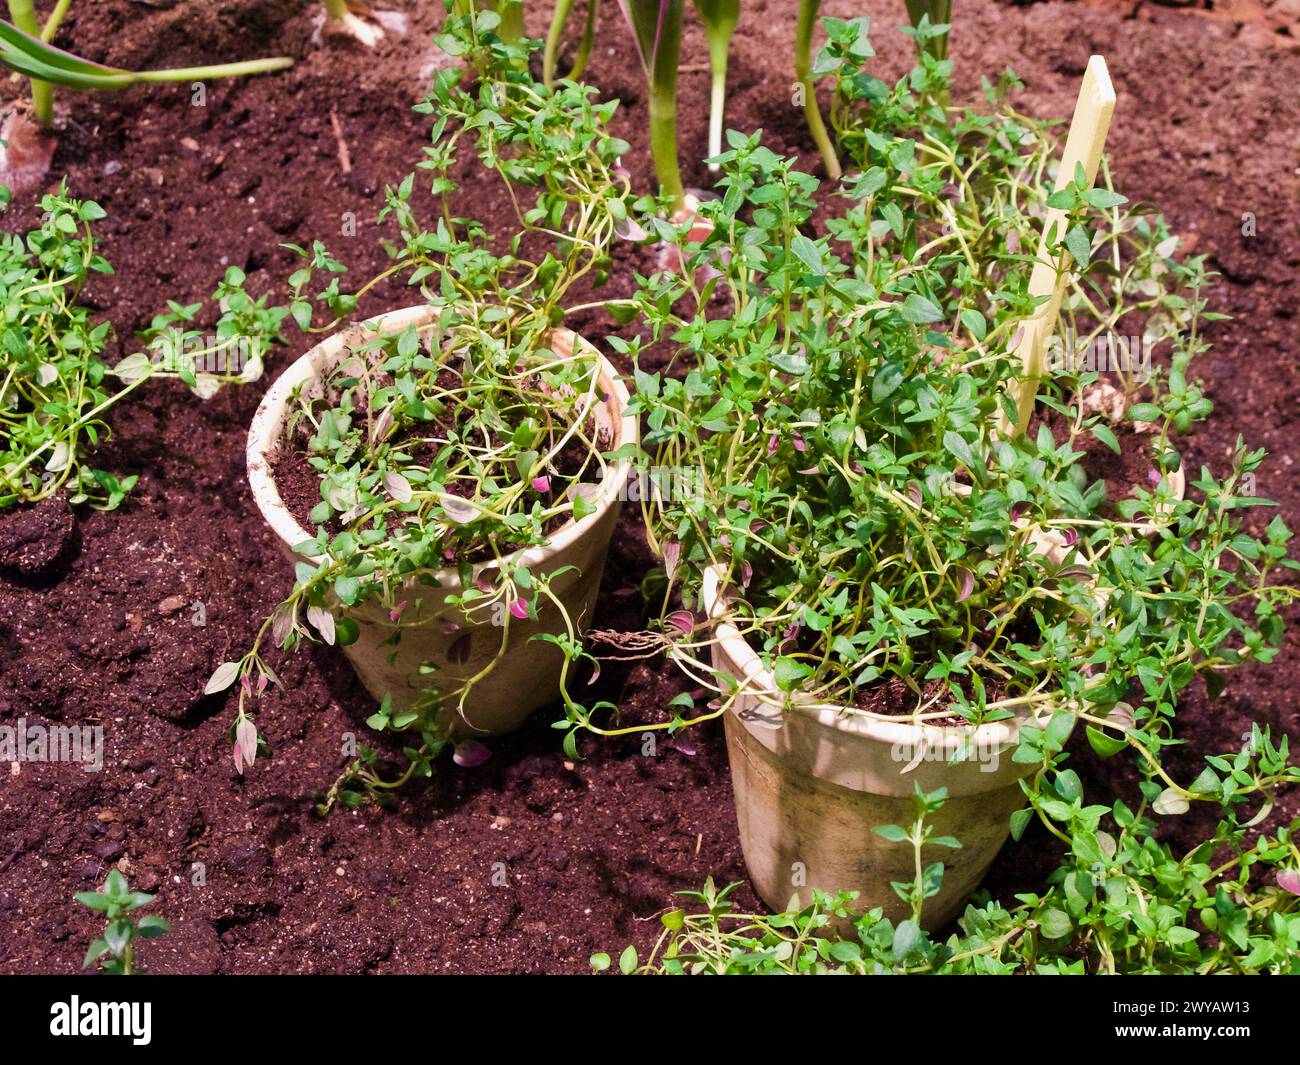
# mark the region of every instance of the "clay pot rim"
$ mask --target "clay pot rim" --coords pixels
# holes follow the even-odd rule
[[[321,375],[315,364],[320,359],[322,368],[333,365],[348,353],[352,326],[335,332],[297,358],[283,371],[262,399],[251,423],[246,448],[247,475],[255,502],[265,521],[289,549],[313,537],[294,517],[280,495],[273,474],[273,460],[282,445],[284,424],[293,394],[306,382]],[[517,566],[534,567],[563,551],[585,536],[619,499],[633,467],[628,459],[613,464],[592,501],[595,510],[579,521],[569,520],[544,543],[520,549],[507,556],[473,564],[474,577],[485,571]],[[571,350],[583,344],[597,360],[599,384],[617,410],[618,446],[639,443],[639,424],[627,411],[631,398],[615,367],[586,340],[568,329],[555,329],[551,334],[568,344]],[[411,325],[425,325],[436,309],[426,304],[379,314],[358,324],[372,333],[397,333]],[[460,587],[459,570],[444,568],[411,573],[409,579],[428,574],[442,587]],[[302,556],[304,560],[319,564],[322,556]]]
[[[1058,699],[1003,720],[977,725],[938,725],[879,714],[846,704],[817,702],[803,693],[796,693],[791,697],[801,715],[826,728],[888,745],[901,744],[915,746],[928,740],[945,744],[958,736],[975,747],[988,749],[1016,743],[1021,724],[1037,724],[1050,717],[1049,710],[1066,706],[1066,700]],[[702,599],[706,614],[714,623],[714,634],[723,652],[736,665],[743,691],[762,699],[766,695],[784,704],[787,698],[779,689],[774,676],[735,625],[724,619],[728,610],[723,594],[724,567],[715,564],[704,571],[702,587]]]

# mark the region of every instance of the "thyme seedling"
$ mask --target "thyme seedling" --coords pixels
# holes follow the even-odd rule
[[[76,901],[91,910],[103,914],[106,922],[103,933],[89,945],[82,967],[87,968],[98,961],[102,972],[118,975],[132,975],[135,970],[134,944],[136,940],[159,938],[171,928],[165,919],[156,915],[133,916],[134,912],[150,904],[155,895],[131,891],[126,876],[113,868],[99,892],[82,892],[75,894]]]

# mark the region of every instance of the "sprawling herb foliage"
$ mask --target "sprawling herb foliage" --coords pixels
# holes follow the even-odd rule
[[[599,483],[609,462],[591,418],[598,396],[595,360],[585,348],[570,360],[558,357],[549,342],[579,281],[603,281],[615,229],[627,221],[628,181],[615,164],[627,146],[604,129],[616,105],[594,103],[592,89],[565,81],[552,93],[531,78],[525,59],[537,42],[501,38],[497,13],[452,14],[439,44],[477,73],[469,82],[459,68],[440,71],[430,96],[417,110],[437,117],[421,169],[442,212],[427,226],[412,203],[416,172],[388,191],[383,213],[399,231],[387,276],[402,275],[437,314],[433,335],[422,340],[415,331],[356,345],[328,377],[325,399],[300,402],[292,427],[320,480],[320,501],[311,514],[317,535],[299,545],[295,588],[264,623],[253,646],[241,659],[221,665],[207,687],[216,692],[240,680],[239,708],[232,734],[237,768],[252,764],[259,746],[251,715],[255,699],[279,678],[263,656],[269,644],[293,649],[309,638],[347,644],[358,632],[347,611],[363,603],[383,606],[399,639],[410,580],[445,568],[460,571],[464,591],[455,602],[478,617],[505,603],[504,645],[511,617],[536,617],[539,609],[563,611],[544,578],[519,565],[500,567],[491,588],[474,584],[470,565],[545,541],[558,523],[590,514],[591,504],[576,482]],[[446,691],[435,677],[413,706],[382,705],[370,724],[416,737],[403,778],[431,772],[430,759],[445,745],[449,711],[460,712],[473,689],[469,682]],[[344,267],[320,245],[298,249],[305,263],[292,277],[289,311],[302,328],[333,329],[377,278],[350,294],[341,290]],[[478,221],[452,215],[453,168],[469,149],[504,183],[518,209],[518,229],[501,252]],[[392,785],[379,777],[370,751],[346,774],[364,787],[339,784],[329,798],[351,803]],[[581,653],[572,623],[561,647],[573,657]],[[576,468],[558,469],[561,453],[577,444]],[[324,304],[330,321],[313,326],[313,304]]]

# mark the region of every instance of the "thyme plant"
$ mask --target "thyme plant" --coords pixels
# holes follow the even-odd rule
[[[95,892],[78,892],[75,897],[77,902],[95,912],[102,913],[106,922],[103,933],[89,945],[82,967],[87,968],[98,962],[102,972],[115,975],[132,975],[135,971],[134,945],[136,940],[157,938],[169,931],[170,925],[163,917],[153,914],[136,917],[133,913],[153,902],[155,895],[131,891],[126,877],[116,868],[108,874],[102,890]]]
[[[918,851],[918,879],[897,889],[914,916],[893,925],[875,911],[856,920],[857,939],[812,941],[829,916],[846,918],[849,898],[823,899],[802,914],[731,918],[723,893],[705,891],[703,914],[674,913],[650,967],[660,971],[801,971],[829,966],[854,971],[1290,971],[1296,955],[1294,824],[1256,838],[1280,786],[1300,780],[1287,746],[1255,728],[1240,753],[1212,758],[1194,781],[1175,780],[1162,763],[1163,748],[1178,743],[1176,706],[1197,679],[1215,699],[1236,665],[1269,662],[1283,638],[1283,609],[1300,597],[1287,575],[1290,532],[1278,517],[1254,535],[1242,520],[1265,502],[1243,487],[1265,456],[1239,443],[1225,471],[1189,473],[1186,499],[1169,490],[1183,460],[1177,436],[1211,411],[1190,370],[1205,346],[1205,263],[1175,259],[1176,241],[1159,215],[1116,194],[1107,171],[1094,191],[1078,180],[1049,201],[1068,212],[1067,243],[1074,261],[1058,336],[1064,350],[1136,327],[1159,356],[1140,372],[1111,377],[1066,361],[1045,385],[1030,433],[999,436],[1019,323],[1034,311],[1025,292],[1056,149],[1051,129],[1009,106],[1010,75],[987,87],[981,110],[946,108],[948,66],[928,54],[894,87],[868,74],[866,23],[826,21],[829,39],[818,65],[835,75],[833,125],[855,172],[833,196],[819,196],[818,182],[747,135],[729,133],[718,202],[702,205],[714,236],[686,251],[687,270],[642,280],[633,312],[647,327],[626,349],[635,360],[652,343],[669,348],[668,370],[637,373],[636,411],[646,418],[653,465],[691,469],[697,491],[645,500],[646,524],[666,564],[646,585],[662,605],[659,644],[706,693],[675,700],[662,727],[672,730],[728,712],[738,685],[709,664],[710,632],[699,613],[705,572],[723,573],[726,612],[775,677],[777,704],[791,714],[810,704],[922,722],[973,724],[1017,717],[1027,803],[1010,822],[1016,839],[1037,819],[1067,854],[1048,890],[1009,910],[988,902],[968,910],[961,935],[942,945],[922,935],[918,918],[942,879],[941,841],[926,837],[925,819],[947,796],[918,794],[915,824],[878,827],[885,838]],[[1129,752],[1140,773],[1140,804],[1089,805],[1064,748],[1074,732],[1104,758]],[[1196,802],[1218,803],[1223,817],[1214,836],[1180,857],[1154,839],[1156,818],[1181,816]],[[1115,503],[1082,463],[1089,438],[1115,451],[1136,450],[1150,467]],[[565,725],[602,734],[633,730],[570,704]],[[1278,886],[1260,891],[1250,879],[1267,867]]]
[[[356,343],[327,378],[324,400],[299,399],[290,435],[319,478],[320,499],[309,517],[317,534],[294,549],[301,555],[292,592],[262,625],[246,654],[217,668],[207,688],[214,693],[238,682],[240,702],[232,730],[235,766],[242,772],[256,757],[260,742],[251,716],[257,699],[279,678],[265,656],[272,646],[292,649],[310,641],[346,644],[358,633],[348,611],[362,604],[377,603],[390,615],[394,643],[410,621],[411,584],[445,568],[460,571],[464,591],[453,603],[475,618],[501,607],[503,648],[511,621],[563,609],[545,578],[520,565],[501,567],[491,587],[472,580],[472,565],[545,541],[558,525],[592,512],[581,484],[599,482],[609,459],[595,426],[596,364],[589,351],[564,360],[549,344],[578,282],[604,279],[615,229],[627,220],[628,181],[615,164],[628,145],[605,132],[616,104],[597,104],[592,90],[566,81],[550,92],[530,77],[525,59],[537,42],[501,39],[495,11],[450,16],[440,44],[477,73],[468,83],[460,70],[439,71],[432,93],[417,110],[437,117],[421,169],[441,210],[427,226],[412,203],[416,172],[388,191],[381,217],[395,224],[394,262],[380,277],[402,276],[436,312],[435,328]],[[407,770],[395,781],[380,778],[372,752],[363,753],[326,800],[353,803],[430,769],[477,678],[452,686],[431,675],[428,690],[411,706],[385,701],[370,721],[374,728],[410,735]],[[288,311],[303,329],[334,330],[377,277],[350,294],[341,292],[342,266],[320,245],[297,249],[304,264],[291,278]],[[453,214],[454,164],[471,150],[508,190],[517,210],[518,230],[500,253],[479,221]],[[314,304],[326,305],[326,324],[314,324]]]
[[[927,865],[920,880],[895,886],[902,896],[920,899],[911,917],[893,923],[878,908],[857,913],[852,892],[832,897],[818,891],[808,908],[773,915],[738,912],[732,899],[737,883],[719,890],[710,879],[700,891],[682,892],[689,905],[663,914],[661,933],[644,961],[631,946],[620,957],[621,972],[672,974],[946,974],[979,975],[1300,974],[1300,821],[1258,834],[1252,827],[1261,815],[1240,809],[1247,802],[1267,811],[1276,788],[1300,782],[1300,771],[1287,764],[1286,738],[1276,745],[1256,727],[1239,753],[1208,758],[1202,800],[1221,809],[1213,834],[1182,854],[1155,836],[1159,821],[1152,808],[1160,786],[1145,781],[1138,804],[1086,805],[1073,770],[1061,770],[1035,800],[1036,811],[1069,838],[1069,848],[1041,891],[1020,893],[1009,905],[978,894],[948,935],[930,936],[917,923],[926,896],[942,881],[942,864]],[[944,801],[943,794],[917,795],[918,819],[909,827],[885,826],[886,834],[907,845],[924,830],[925,814]],[[596,954],[591,962],[598,971],[609,967],[609,955]]]
[[[112,339],[110,322],[95,322],[79,297],[94,274],[111,274],[112,267],[99,253],[93,225],[106,216],[98,203],[72,198],[64,186],[40,200],[41,224],[25,234],[0,235],[0,291],[5,303],[5,324],[0,339],[0,509],[21,502],[32,503],[65,491],[71,504],[107,510],[117,508],[137,481],[134,475],[120,477],[88,464],[87,457],[107,436],[107,412],[150,378],[176,377],[205,397],[222,384],[253,380],[260,376],[262,352],[278,337],[280,316],[246,293],[242,271],[231,268],[213,296],[223,307],[213,336],[196,329],[181,331],[173,323],[183,317],[192,322],[202,305],[178,306],[157,319],[147,335],[148,350],[127,357],[111,368],[100,358]],[[225,357],[235,347],[243,355],[238,361]]]

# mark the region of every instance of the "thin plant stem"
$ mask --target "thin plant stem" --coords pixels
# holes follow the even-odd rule
[[[36,79],[29,79],[34,116],[37,123],[46,130],[52,126],[53,118],[53,87],[49,82]],[[8,5],[11,20],[17,28],[30,36],[45,39],[32,0],[9,0]]]
[[[270,72],[284,69],[292,65],[292,59],[285,57],[275,57],[234,63],[138,72],[132,75],[132,80],[142,82],[167,82],[213,78],[231,77]]]
[[[543,83],[548,90],[553,89],[558,48],[563,31],[572,9],[573,0],[556,0],[551,21],[545,41],[543,57]]]
[[[567,76],[567,80],[578,80],[584,73],[589,60],[594,41],[594,35],[598,17],[599,5],[599,0],[588,0],[587,16],[583,31],[573,65]]]
[[[51,43],[70,6],[71,0],[58,0],[58,2],[47,18],[40,34],[40,39],[46,43]]]

